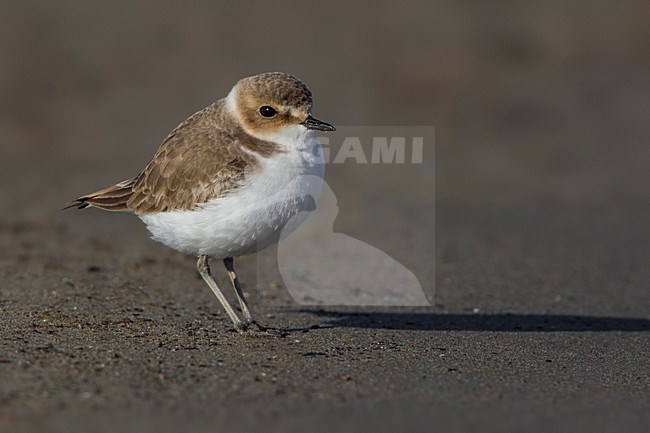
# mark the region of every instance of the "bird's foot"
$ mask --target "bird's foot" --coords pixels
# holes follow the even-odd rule
[[[258,337],[269,337],[282,338],[287,336],[288,332],[283,329],[268,327],[261,325],[254,321],[250,321],[242,323],[235,328],[238,333],[249,336]]]

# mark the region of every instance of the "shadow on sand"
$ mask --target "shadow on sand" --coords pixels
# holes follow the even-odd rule
[[[413,313],[371,312],[367,313],[303,309],[299,312],[312,314],[327,319],[324,323],[317,325],[321,327],[338,327],[403,330],[434,331],[478,331],[501,332],[608,332],[612,331],[625,332],[639,332],[650,331],[650,320],[639,318],[606,317],[567,315],[505,314],[477,314],[471,313],[461,314]]]

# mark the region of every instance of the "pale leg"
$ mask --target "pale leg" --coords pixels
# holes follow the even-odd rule
[[[226,268],[231,281],[233,285],[244,317],[244,324],[247,328],[252,324],[257,325],[258,328],[263,329],[260,325],[255,322],[250,311],[248,307],[242,290],[234,268],[234,263],[233,258],[224,258],[223,261]]]
[[[212,277],[207,255],[200,255],[197,264],[197,269],[204,280],[216,296],[226,311],[226,312],[234,324],[237,331],[244,331],[246,327],[239,318],[234,311]]]

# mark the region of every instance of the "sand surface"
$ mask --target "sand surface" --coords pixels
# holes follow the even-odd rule
[[[10,2],[1,16],[0,133],[0,431],[107,431],[169,432],[188,431],[573,431],[639,431],[650,423],[650,302],[649,105],[646,1],[591,5],[587,14],[577,2],[548,2],[533,9],[465,2],[378,3],[373,10],[345,2],[301,7],[289,23],[276,3],[256,3],[250,7],[193,1],[184,6],[158,7],[149,2],[45,2]],[[303,77],[315,92],[317,117],[337,125],[436,125],[436,146],[425,150],[423,165],[383,166],[341,164],[328,167],[327,178],[340,207],[334,230],[386,252],[413,271],[434,306],[427,308],[304,307],[294,302],[279,279],[274,249],[237,262],[245,290],[260,321],[289,330],[285,339],[245,338],[231,331],[228,319],[195,270],[195,261],[149,240],[144,226],[134,216],[59,210],[69,199],[136,174],[168,132],[185,117],[223,94],[241,76],[278,68]],[[251,17],[260,31],[241,24]],[[274,43],[269,34],[295,44]],[[226,283],[220,265],[214,271]]]

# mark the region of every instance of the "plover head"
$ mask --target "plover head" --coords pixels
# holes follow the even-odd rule
[[[260,139],[276,141],[273,139],[280,136],[296,137],[310,130],[331,131],[336,130],[333,126],[325,122],[313,118],[311,114],[312,106],[312,94],[305,84],[293,76],[275,71],[274,73],[265,73],[242,79],[233,88],[227,98],[227,106],[235,116],[245,131],[251,135]]]

